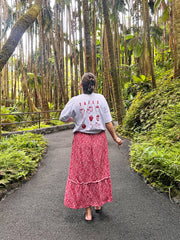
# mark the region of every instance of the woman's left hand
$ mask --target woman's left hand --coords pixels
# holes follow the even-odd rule
[[[122,145],[123,142],[122,139],[121,140],[118,136],[115,140],[118,145]]]

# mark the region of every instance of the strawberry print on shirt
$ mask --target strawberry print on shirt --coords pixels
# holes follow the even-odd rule
[[[106,100],[103,95],[94,93],[93,93],[89,95],[87,94],[82,94],[78,96],[73,97],[66,105],[62,112],[61,111],[60,120],[62,121],[66,121],[71,117],[73,117],[75,125],[73,132],[81,132],[94,134],[105,130],[106,129],[105,124],[111,121],[112,121],[112,119],[108,105]]]

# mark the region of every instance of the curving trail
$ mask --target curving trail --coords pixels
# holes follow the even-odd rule
[[[90,223],[83,221],[83,210],[73,210],[65,208],[63,204],[64,192],[68,172],[71,150],[72,134],[72,130],[66,130],[58,133],[47,135],[49,146],[48,151],[36,175],[28,182],[15,192],[8,195],[5,199],[0,202],[0,239],[5,240],[100,240],[176,240],[180,239],[180,208],[176,205],[171,203],[166,196],[155,191],[150,188],[141,180],[139,176],[130,170],[128,158],[128,149],[129,141],[125,139],[123,145],[119,149],[107,133],[108,139],[110,163],[114,201],[104,205],[102,215],[94,214],[94,221]]]

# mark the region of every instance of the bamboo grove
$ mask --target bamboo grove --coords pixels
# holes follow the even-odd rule
[[[121,124],[126,111],[123,96],[123,89],[126,82],[132,82],[132,76],[145,76],[150,80],[152,88],[156,88],[155,65],[166,65],[169,60],[174,67],[174,77],[178,77],[180,73],[180,0],[174,0],[81,0],[35,0],[0,0],[0,68],[1,72],[0,79],[1,86],[0,97],[0,105],[7,106],[20,106],[21,111],[46,111],[50,109],[61,110],[68,99],[80,93],[80,79],[84,72],[93,72],[97,78],[97,92],[104,94],[111,109],[114,109],[119,124]],[[26,17],[29,10],[32,17],[30,21]],[[12,40],[8,42],[10,34],[14,30]],[[25,33],[22,38],[23,30]],[[9,50],[12,45],[11,53]]]

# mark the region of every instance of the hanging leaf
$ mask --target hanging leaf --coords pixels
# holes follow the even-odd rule
[[[144,82],[146,80],[146,76],[144,75],[140,75],[140,77]]]
[[[127,36],[126,34],[125,40],[128,40],[134,38],[134,36],[130,34],[128,34]]]
[[[132,77],[135,83],[138,83],[142,81],[141,78],[138,77],[134,75]]]
[[[30,79],[33,79],[34,77],[34,73],[28,72],[27,74]]]
[[[169,8],[167,7],[165,11],[163,13],[162,18],[163,22],[166,22],[169,17]]]
[[[137,39],[138,38],[134,37],[131,39],[130,40],[127,45],[129,51],[133,50],[135,45],[136,45]]]
[[[161,38],[163,35],[163,29],[160,27],[156,25],[150,27],[151,35],[152,39],[156,46],[159,46],[161,42]]]
[[[157,8],[158,8],[161,2],[161,0],[156,0],[154,7]]]
[[[141,57],[144,50],[143,44],[142,44],[138,41],[134,48],[134,57],[137,58]]]

